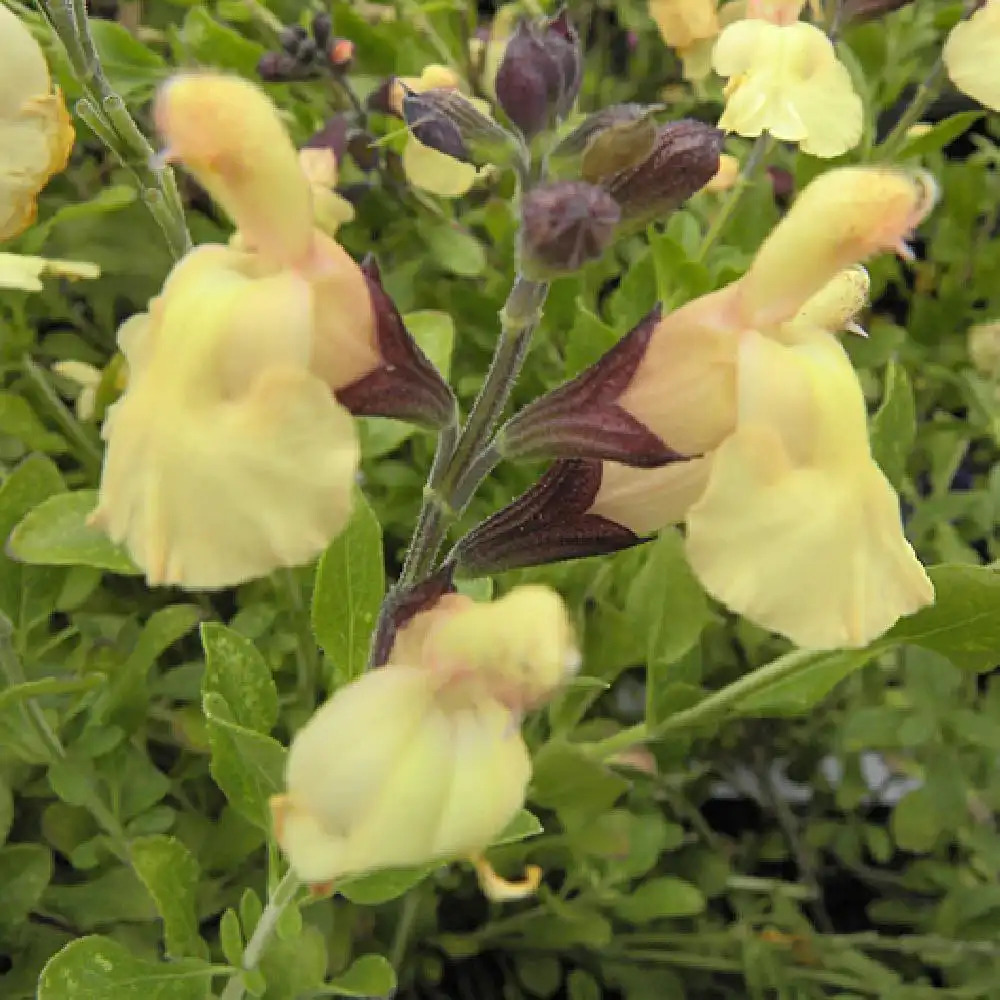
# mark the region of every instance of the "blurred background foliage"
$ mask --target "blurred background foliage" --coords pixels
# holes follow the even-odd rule
[[[524,578],[552,582],[570,601],[584,645],[584,679],[525,726],[537,758],[530,804],[545,832],[493,851],[498,869],[516,874],[526,860],[543,865],[547,879],[536,899],[504,906],[488,905],[463,867],[371,877],[337,897],[291,907],[249,987],[264,998],[397,995],[432,998],[853,998],[994,997],[1000,994],[1000,683],[993,673],[1000,636],[1000,599],[993,590],[970,611],[961,650],[896,645],[860,658],[826,657],[818,684],[769,696],[712,726],[680,732],[609,767],[579,749],[641,719],[662,719],[787,650],[781,642],[712,606],[686,568],[676,532],[612,558],[554,566],[471,585],[477,595]],[[371,611],[400,564],[432,453],[430,436],[386,421],[367,421],[363,485],[384,535],[364,508],[323,560],[315,595],[311,568],[214,596],[146,590],[116,553],[66,529],[91,496],[42,506],[13,560],[0,554],[0,610],[12,626],[0,639],[6,686],[0,698],[0,996],[34,997],[41,967],[70,942],[42,979],[42,998],[186,1000],[221,991],[279,873],[263,803],[280,781],[282,747],[326,691],[351,673],[367,638],[334,619],[348,596]],[[925,563],[993,564],[1000,511],[1000,328],[970,349],[969,328],[1000,319],[998,123],[946,91],[924,116],[935,128],[905,141],[896,159],[922,163],[940,179],[943,200],[920,233],[914,267],[884,256],[872,264],[873,306],[849,347],[871,403],[874,451],[904,500],[909,536]],[[98,262],[102,278],[82,285],[49,281],[43,293],[0,292],[0,538],[47,499],[95,487],[101,458],[97,419],[116,391],[115,328],[158,291],[171,257],[125,172],[80,121],[71,166],[45,189],[38,223],[4,249]],[[446,202],[410,189],[392,156],[406,138],[397,119],[369,110],[365,121],[387,164],[372,172],[348,156],[339,183],[357,212],[339,236],[353,254],[377,253],[387,288],[467,406],[482,379],[514,268],[513,178],[490,176],[465,198]],[[824,166],[792,149],[775,148],[707,254],[701,240],[727,195],[701,193],[668,220],[554,286],[514,402],[522,404],[597,358],[660,299],[673,306],[738,276],[794,191]],[[149,98],[174,67],[213,66],[252,77],[282,25],[308,25],[316,10],[293,0],[145,1],[94,0],[92,25],[107,75],[149,135]],[[722,107],[719,80],[688,87],[639,0],[572,2],[571,12],[587,44],[583,111],[620,101],[667,102],[669,115],[715,121]],[[449,0],[335,1],[334,34],[355,44],[349,84],[362,103],[393,74],[415,75],[431,61],[470,71],[469,41],[494,13]],[[844,27],[840,51],[865,99],[869,132],[845,163],[867,160],[931,68],[960,4],[916,2],[880,19]],[[267,85],[301,144],[353,97],[327,78]],[[466,514],[471,525],[526,488],[539,469],[501,465]],[[195,242],[225,239],[229,227],[188,179],[179,177]],[[73,408],[80,389],[53,366],[72,359],[100,371],[94,416]],[[40,15],[10,3],[37,30],[70,103],[81,93]],[[126,971],[113,984],[92,975],[104,962]],[[258,694],[259,714],[239,707],[239,692]],[[744,159],[750,144],[732,138],[726,148]]]

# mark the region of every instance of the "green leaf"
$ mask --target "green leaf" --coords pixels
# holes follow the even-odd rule
[[[327,685],[331,690],[360,676],[366,667],[372,633],[385,590],[381,527],[371,508],[360,494],[356,498],[354,511],[345,529],[334,540],[319,561],[311,611],[314,634],[332,667],[332,682]]]
[[[481,242],[464,229],[456,225],[443,222],[432,222],[421,227],[421,233],[427,245],[426,252],[443,269],[461,277],[478,277],[486,270],[487,260],[485,250]]]
[[[528,810],[522,808],[492,843],[493,846],[519,842],[532,837],[540,835],[544,832],[544,827],[537,817]]]
[[[33,454],[19,464],[0,484],[0,542],[5,542],[14,527],[28,512],[48,498],[65,490],[65,485],[57,467],[48,457]],[[21,619],[21,597],[24,569],[6,556],[5,549],[0,552],[0,611],[17,624]]]
[[[907,141],[895,156],[897,160],[920,157],[941,150],[973,126],[986,112],[981,109],[977,110],[961,112],[937,122],[930,130]]]
[[[87,525],[86,520],[97,504],[97,491],[81,490],[51,496],[30,511],[11,533],[7,546],[8,555],[24,563],[36,565],[89,566],[125,575],[142,574],[122,547],[115,544],[101,531]]]
[[[963,565],[942,565],[930,568],[928,572],[936,591],[935,603],[898,622],[876,645],[881,647],[907,643],[915,644],[942,654],[958,667],[976,671],[992,669],[1000,660],[1000,574],[988,568]]]
[[[149,892],[163,921],[166,953],[169,958],[192,957],[203,957],[206,952],[205,946],[199,935],[196,902],[200,872],[195,858],[181,842],[171,836],[155,835],[134,839],[129,846],[130,858],[133,868]]]
[[[100,675],[86,675],[78,678],[72,677],[66,678],[52,677],[31,681],[26,681],[0,690],[0,711],[12,704],[34,698],[58,694],[76,693],[100,687],[105,681]],[[0,623],[0,629],[4,625]]]
[[[230,70],[245,76],[254,76],[259,61],[265,50],[263,46],[213,19],[204,7],[196,6],[189,11],[179,32],[180,42],[196,64]]]
[[[704,590],[691,571],[684,553],[682,539],[677,531],[666,528],[648,549],[648,556],[629,591],[625,610],[637,632],[646,636],[647,684],[647,721],[654,726],[664,717],[659,696],[673,678],[669,667],[694,648],[712,616]]]
[[[601,987],[591,974],[577,967],[569,972],[566,982],[568,1000],[601,1000],[605,995]]]
[[[53,871],[52,857],[48,848],[38,844],[25,843],[8,845],[0,849],[0,885],[2,889],[3,904],[0,908],[0,929],[15,927],[26,920],[30,912],[37,904],[51,879]]]
[[[32,226],[21,238],[24,253],[39,254],[51,232],[61,224],[75,220],[117,212],[133,204],[137,198],[137,192],[133,186],[119,184],[101,188],[93,197],[87,200],[71,202],[61,206],[50,216]]]
[[[297,934],[289,936],[277,935],[271,939],[261,959],[260,968],[267,986],[266,1000],[299,1000],[304,997],[315,996],[322,987],[328,964],[325,935],[314,926],[302,926]],[[285,913],[299,913],[295,906],[286,909]]]
[[[381,955],[369,954],[356,959],[346,971],[328,984],[326,989],[333,995],[368,998],[389,996],[396,988],[397,982],[395,973],[390,962]]]
[[[113,20],[92,18],[89,27],[94,38],[103,69],[117,92],[124,97],[135,96],[144,91],[151,91],[163,78],[166,66],[162,57],[138,40],[127,28]]]
[[[548,743],[541,749],[534,763],[531,800],[541,805],[582,815],[598,814],[609,808],[628,787],[627,781],[591,758],[580,748],[567,743]]]
[[[338,885],[338,891],[346,898],[356,904],[368,906],[378,905],[400,897],[406,893],[445,862],[438,862],[416,867],[389,869],[348,878]]]
[[[270,737],[239,726],[232,720],[228,706],[219,694],[209,691],[203,696],[203,710],[208,723],[208,733],[211,752],[210,770],[213,778],[234,808],[254,825],[266,831],[271,828],[269,799],[282,790],[286,750],[279,743]]]
[[[47,452],[57,454],[66,451],[66,443],[60,435],[50,431],[23,397],[7,392],[0,392],[0,435],[7,435],[20,441],[27,449]]]
[[[815,658],[793,674],[781,678],[771,685],[760,689],[738,703],[734,708],[739,715],[758,716],[779,716],[805,713],[825,697],[838,683],[870,661],[879,651],[876,647],[859,650],[845,650],[828,653],[818,653]],[[774,666],[787,657],[801,657],[801,651],[793,651],[767,665]]]
[[[47,962],[39,980],[37,1000],[160,1000],[205,1000],[210,978],[219,971],[201,961],[190,959],[167,962],[151,961],[135,957],[129,948],[109,938],[98,936],[88,936],[69,943]]]
[[[240,926],[240,921],[235,911],[230,908],[225,910],[220,921],[219,930],[220,945],[226,960],[235,966],[239,966],[242,961],[245,942],[243,933]]]
[[[694,916],[704,911],[706,903],[704,896],[697,887],[681,879],[670,876],[661,876],[642,883],[629,895],[616,902],[615,910],[620,916],[634,924],[643,924],[662,919]]]
[[[912,387],[905,369],[896,362],[890,362],[886,372],[883,402],[872,419],[870,433],[873,455],[876,461],[897,491],[904,484],[907,462],[912,451],[916,433],[916,413]]]
[[[946,822],[939,809],[933,792],[926,786],[914,790],[901,799],[893,811],[891,819],[891,829],[897,845],[903,850],[918,853],[924,853],[932,850],[946,826]]]
[[[261,654],[249,639],[219,623],[208,622],[201,624],[201,638],[206,657],[206,665],[202,685],[202,694],[213,692],[224,698],[236,725],[267,735],[278,719],[278,693],[269,667]]]

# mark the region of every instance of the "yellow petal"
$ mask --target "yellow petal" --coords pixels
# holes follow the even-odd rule
[[[810,342],[790,348],[751,332],[745,336],[740,358],[740,422],[737,432],[717,450],[706,492],[688,514],[688,554],[693,569],[708,591],[733,610],[809,649],[864,646],[902,617],[933,600],[933,588],[902,533],[897,497],[871,458],[867,440],[864,401],[857,379],[838,341],[821,332]]]
[[[674,48],[683,49],[700,40],[713,38],[718,34],[719,26],[716,0],[650,0],[649,5],[650,14],[657,26],[665,44]]]
[[[199,265],[177,275],[150,313],[127,324],[123,341],[130,368],[128,390],[109,411],[103,432],[107,445],[98,506],[92,519],[116,541],[125,544],[151,584],[175,584],[191,589],[209,589],[233,585],[314,558],[344,524],[348,515],[359,451],[351,418],[333,398],[327,386],[308,371],[313,303],[306,282],[288,273],[254,282],[233,271]]]
[[[7,8],[0,8],[0,240],[17,236],[35,219],[37,195],[53,175],[65,168],[75,136],[61,94],[52,89],[47,65],[41,49],[26,27]]]
[[[793,23],[798,19],[805,4],[805,0],[748,0],[747,11],[747,17],[763,19],[777,25],[788,25]]]
[[[977,101],[995,111],[1000,111],[1000,65],[997,60],[1000,49],[1000,2],[989,0],[971,18],[961,21],[953,28],[946,41],[943,53],[944,61],[950,78],[957,88]]]
[[[720,128],[754,138],[766,130],[781,140],[800,143],[803,151],[825,157],[840,155],[860,140],[863,108],[845,67],[841,65],[827,36],[813,25],[802,23],[779,25],[760,20],[745,20],[724,28],[713,55],[716,72],[731,78],[726,108],[719,122]]]
[[[43,288],[41,277],[46,275],[71,279],[94,279],[100,276],[100,269],[98,265],[87,262],[72,261],[9,253],[0,253],[0,288],[17,289],[29,291],[39,291]]]
[[[793,319],[777,332],[778,339],[794,344],[803,331],[806,336],[818,329],[833,333],[848,329],[867,304],[870,287],[870,279],[866,269],[859,265],[840,272],[805,303]]]
[[[739,323],[737,286],[733,285],[695,300],[663,318],[654,332],[645,355],[632,380],[620,399],[620,405],[654,432],[675,451],[687,455],[698,455],[713,448],[731,432],[735,422],[735,370]]]
[[[282,265],[297,266],[307,261],[312,241],[312,211],[309,185],[299,163],[298,155],[273,103],[260,88],[240,78],[207,72],[174,75],[160,90],[155,107],[156,126],[165,140],[167,157],[182,162],[234,220],[247,247]]]
[[[518,880],[508,880],[499,875],[482,855],[471,858],[482,893],[492,902],[509,902],[522,900],[534,895],[541,883],[543,872],[539,866],[527,865],[523,878]]]
[[[428,633],[423,650],[424,665],[444,675],[468,682],[510,708],[519,712],[546,701],[579,668],[580,660],[566,606],[558,594],[550,588],[538,584],[517,587],[496,601],[469,605],[441,618]]]
[[[747,274],[740,280],[744,325],[763,329],[789,319],[839,272],[880,251],[899,248],[905,238],[933,207],[937,189],[929,173],[882,167],[844,167],[826,171],[810,183],[793,203],[792,208],[762,244]]]
[[[372,672],[339,690],[296,735],[289,750],[286,772],[287,796],[279,802],[276,833],[294,869],[306,882],[325,882],[345,875],[395,866],[416,864],[476,853],[497,837],[522,804],[531,766],[522,738],[511,729],[510,714],[494,701],[450,703],[441,697],[440,680],[428,671],[391,665]]]
[[[402,156],[402,164],[407,178],[414,186],[441,197],[459,197],[468,192],[477,178],[477,171],[474,165],[461,162],[421,143],[411,134],[407,139]]]
[[[639,536],[651,534],[670,524],[682,522],[691,507],[704,491],[711,465],[711,457],[705,457],[674,463],[658,469],[639,469],[608,462],[603,464],[601,485],[589,512],[625,526]]]

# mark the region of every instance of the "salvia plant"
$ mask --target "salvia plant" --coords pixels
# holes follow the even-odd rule
[[[855,0],[588,0],[555,10],[531,1],[484,9],[455,0],[307,5],[286,0],[1,2],[0,13],[0,395],[0,996],[61,1000],[362,997],[493,998],[984,998],[1000,996],[1000,686],[1000,578],[995,574],[1000,406],[999,152],[1000,4]]]

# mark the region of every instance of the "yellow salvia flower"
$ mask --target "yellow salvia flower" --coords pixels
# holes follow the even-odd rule
[[[231,245],[205,245],[191,250],[174,268],[148,311],[126,321],[117,337],[129,368],[127,391],[109,411],[102,431],[107,447],[94,522],[125,547],[152,583],[203,589],[230,586],[316,557],[349,517],[359,452],[353,420],[332,394],[372,372],[380,362],[373,309],[364,275],[343,249],[316,227],[309,182],[274,106],[260,88],[227,76],[202,72],[171,81],[161,90],[155,111],[170,156],[188,164],[240,227]]]
[[[355,215],[353,206],[335,190],[338,181],[339,171],[335,154],[329,147],[303,148],[299,152],[299,163],[310,185],[312,197],[314,219],[316,226],[329,236],[334,236],[341,226],[353,220]]]
[[[719,32],[719,25],[717,9],[717,0],[649,0],[649,12],[656,25],[665,44],[680,51],[688,49],[697,42],[715,38]]]
[[[953,28],[946,41],[943,53],[944,62],[949,76],[957,88],[980,103],[996,111],[1000,111],[1000,63],[997,58],[1000,51],[1000,0],[989,0],[969,18],[960,22]]]
[[[645,535],[671,522],[686,520],[688,552],[692,567],[707,590],[733,610],[809,649],[862,646],[934,598],[931,584],[904,537],[895,493],[873,460],[868,442],[865,403],[860,384],[834,332],[851,328],[867,297],[868,277],[855,263],[878,250],[896,248],[933,205],[934,188],[926,175],[882,168],[843,168],[825,173],[808,186],[759,250],[746,275],[729,286],[690,302],[661,320],[620,404],[676,451],[694,458],[651,471],[604,463],[601,484],[589,511]]]
[[[720,35],[713,54],[714,71],[729,79],[726,90],[727,104],[718,127],[748,137],[757,137],[766,131],[779,140],[798,143],[803,152],[826,158],[839,156],[859,143],[862,129],[862,101],[854,89],[848,71],[838,60],[832,43],[820,29],[807,23],[775,24],[759,19],[746,19],[727,26]]]
[[[287,793],[272,800],[276,836],[297,875],[309,884],[334,884],[346,876],[390,867],[464,858],[474,861],[483,888],[496,900],[521,898],[538,886],[539,871],[530,868],[523,883],[505,883],[482,860],[482,851],[500,835],[522,806],[531,771],[529,754],[517,727],[519,710],[553,692],[566,675],[568,651],[573,648],[565,606],[554,592],[540,587],[518,588],[496,603],[480,605],[450,594],[406,624],[391,653],[389,665],[370,672],[337,691],[293,738],[286,766]],[[527,668],[539,668],[541,680],[526,674]]]
[[[28,30],[10,10],[0,4],[0,240],[9,239],[19,234],[33,222],[36,214],[36,197],[51,177],[65,168],[74,140],[74,133],[61,93],[53,88],[45,58],[40,47]]]
[[[149,313],[131,318],[118,334],[129,367],[128,389],[109,410],[102,432],[107,444],[98,505],[90,520],[127,549],[152,585],[180,585],[193,590],[225,587],[272,572],[275,568],[303,564],[317,555],[348,519],[359,453],[352,418],[309,367],[313,333],[312,300],[306,280],[289,271],[257,279],[238,266],[239,256],[228,247],[207,245],[195,249],[178,264]]]
[[[64,260],[37,256],[0,252],[0,288],[30,291],[42,291],[42,276],[60,277],[72,280],[87,279],[95,279],[100,276],[100,269],[98,265],[88,262]]]

